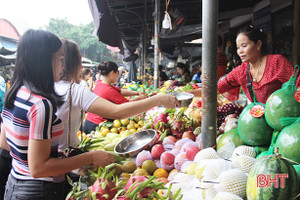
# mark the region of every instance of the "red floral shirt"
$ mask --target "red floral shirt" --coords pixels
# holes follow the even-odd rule
[[[284,57],[280,55],[267,55],[266,65],[262,79],[258,82],[253,82],[251,77],[251,79],[257,101],[265,104],[268,98],[272,93],[281,88],[283,83],[287,82],[291,77],[294,72],[294,66]],[[239,92],[240,85],[248,98],[248,99],[252,100],[251,99],[247,86],[247,69],[248,63],[244,62],[233,70],[222,80],[218,84],[218,91],[224,95],[224,96],[230,100],[237,100]],[[299,88],[300,82],[300,75],[297,79],[296,84]]]

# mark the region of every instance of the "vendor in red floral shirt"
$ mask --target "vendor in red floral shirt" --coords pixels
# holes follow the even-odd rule
[[[118,67],[115,63],[111,62],[103,62],[98,65],[98,69],[103,77],[102,81],[98,80],[95,87],[94,92],[97,95],[116,104],[121,104],[126,102],[139,100],[147,98],[147,95],[144,93],[135,91],[131,91],[126,89],[121,89],[112,85],[116,82],[119,75]],[[106,119],[98,115],[88,112],[84,123],[83,130],[83,132],[88,133],[95,130],[96,127],[102,122],[107,120],[112,121],[111,119]],[[130,100],[126,99],[125,96],[136,96],[134,99]]]
[[[257,101],[265,104],[269,96],[274,92],[282,87],[282,84],[288,81],[294,72],[294,67],[285,57],[278,55],[267,54],[267,41],[266,43],[267,36],[261,29],[248,26],[238,31],[236,40],[237,52],[243,63],[233,70],[223,79],[218,84],[218,92],[221,93],[230,100],[238,100],[240,85],[250,101],[253,102],[247,86],[248,81],[247,76],[247,70],[249,65],[249,72],[250,80],[254,89],[255,95]],[[197,96],[201,96],[201,89],[189,91]],[[299,76],[296,82],[298,87],[300,84],[300,78]]]

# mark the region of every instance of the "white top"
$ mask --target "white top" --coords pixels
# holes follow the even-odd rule
[[[89,87],[89,85],[87,81],[83,80],[81,80],[79,84],[84,87]]]
[[[91,104],[99,97],[93,93],[87,88],[83,87],[78,84],[74,83],[72,86],[72,92],[71,90],[72,100],[71,120],[70,135],[70,145],[74,147],[74,144],[78,144],[79,140],[77,136],[77,132],[79,129],[81,122],[81,110],[87,111]],[[69,101],[69,91],[71,82],[62,80],[55,83],[55,89],[57,93],[62,96],[65,102],[56,112],[57,116],[61,119],[64,125],[64,131],[59,141],[59,149],[63,150],[63,149],[67,148],[68,128],[68,123]]]

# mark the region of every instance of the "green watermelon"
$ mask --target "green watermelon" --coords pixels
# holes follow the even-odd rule
[[[293,165],[294,168],[297,174],[299,182],[299,186],[300,184],[300,165]]]
[[[245,144],[241,139],[238,134],[238,129],[233,129],[221,135],[219,140],[217,144],[217,150],[221,148],[223,146],[229,144],[227,143],[231,143],[233,144],[235,148],[242,145],[246,145]]]
[[[271,143],[272,133],[273,130],[267,123],[265,119],[264,115],[258,118],[253,117],[250,112],[251,108],[256,105],[262,105],[264,108],[264,104],[256,102],[250,104],[245,107],[239,117],[238,124],[238,133],[240,137],[247,145],[256,146],[265,146]]]
[[[280,158],[280,155],[276,154],[277,155],[269,155],[259,158],[250,171],[247,181],[247,185],[246,190],[248,200],[291,200],[297,196],[299,191],[299,182],[298,177],[294,168],[292,164],[284,159]],[[272,182],[270,187],[259,185],[259,183],[267,183],[258,181],[263,180],[258,178],[258,177],[270,175],[273,180],[276,174],[288,174],[288,178],[284,178],[285,183],[284,187],[280,187],[282,179],[280,179],[278,188],[276,188]]]
[[[275,148],[277,147],[279,148],[279,152],[282,156],[294,161],[300,163],[300,117],[298,120],[291,125],[288,126],[283,129],[280,133],[275,143]],[[291,163],[294,164],[296,163]]]
[[[295,100],[294,95],[297,89],[295,85],[285,85],[287,86],[274,92],[267,100],[265,108],[265,115],[267,122],[272,128],[276,130],[280,131],[286,126],[282,126],[280,122],[280,118],[296,117],[300,117],[300,103]]]

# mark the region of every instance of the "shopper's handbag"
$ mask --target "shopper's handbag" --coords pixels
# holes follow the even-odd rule
[[[68,131],[67,140],[67,147],[64,151],[64,155],[65,157],[69,157],[81,154],[81,153],[85,153],[79,148],[71,146],[70,141],[70,137],[71,121],[71,117],[72,103],[72,99],[71,90],[74,83],[73,81],[70,85],[70,87],[68,97],[69,104],[68,107],[69,111],[68,112],[68,126],[67,133]],[[83,117],[83,109],[81,112],[81,129],[82,131]],[[82,133],[81,135],[81,141],[82,139]]]

